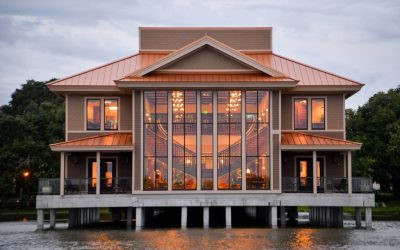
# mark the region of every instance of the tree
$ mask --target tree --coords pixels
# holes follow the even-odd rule
[[[390,90],[386,93],[380,92],[371,97],[365,105],[359,107],[357,111],[351,110],[346,110],[347,130],[348,139],[363,142],[361,150],[355,153],[354,162],[354,171],[355,175],[372,176],[374,180],[380,183],[383,190],[388,191],[393,191],[397,197],[400,197],[400,87]]]
[[[11,198],[18,198],[28,199],[37,192],[37,179],[43,177],[54,177],[58,176],[58,165],[57,154],[50,151],[49,144],[64,140],[64,107],[63,100],[48,90],[45,84],[52,81],[42,82],[29,80],[12,94],[12,100],[6,105],[0,106],[0,170],[2,174],[0,176],[0,196],[1,201],[5,201]],[[24,177],[23,172],[30,173]]]

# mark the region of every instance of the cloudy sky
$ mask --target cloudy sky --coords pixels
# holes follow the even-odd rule
[[[362,90],[347,101],[347,107],[354,108],[366,102],[372,94],[400,85],[400,81],[397,75],[400,70],[400,1],[340,1],[322,1],[249,0],[229,1],[207,0],[172,0],[168,1],[154,0],[131,1],[126,0],[103,1],[67,0],[63,1],[45,0],[0,0],[0,105],[7,103],[13,91],[28,79],[47,80],[54,77],[61,78],[137,52],[138,46],[138,26],[273,26],[273,36],[274,52],[342,75],[367,84]]]

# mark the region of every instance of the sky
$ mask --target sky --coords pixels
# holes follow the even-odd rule
[[[264,26],[273,27],[273,48],[274,52],[355,80],[366,84],[361,91],[346,101],[346,108],[356,108],[366,102],[375,93],[399,86],[400,82],[397,75],[400,70],[400,1],[375,0],[371,1],[319,0],[294,0],[290,1],[246,0],[233,1],[203,0],[171,0],[167,1],[157,0],[130,1],[126,0],[103,1],[99,0],[65,0],[61,1],[47,0],[0,0],[0,105],[8,103],[14,90],[19,87],[28,79],[45,80],[64,77],[136,53],[138,49],[138,26],[199,26],[203,27],[222,26]]]

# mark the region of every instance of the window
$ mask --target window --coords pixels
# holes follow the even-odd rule
[[[197,135],[197,114],[196,109],[197,97],[195,91],[172,91],[172,119],[173,135],[172,148],[173,146],[172,155],[173,162],[172,175],[173,180],[172,187],[175,190],[192,190],[197,188],[197,141],[196,143]]]
[[[101,99],[87,99],[86,109],[87,121],[87,130],[100,130],[101,128],[101,109],[100,111],[101,103]]]
[[[294,128],[298,130],[307,130],[308,128],[308,100],[305,98],[296,98],[294,101]]]
[[[118,128],[118,100],[116,99],[105,99],[104,102],[104,130],[117,130]]]
[[[269,180],[269,117],[269,91],[246,91],[246,179],[247,189],[260,190],[270,189]]]
[[[311,124],[312,129],[317,130],[321,130],[325,129],[325,99],[321,98],[314,98],[312,99],[311,100],[311,120],[312,126]]]
[[[200,95],[200,99],[201,107],[200,106],[201,114],[201,188],[204,190],[213,190],[213,98],[212,91],[202,91]]]
[[[143,181],[143,190],[167,190],[168,186],[168,125],[167,127],[168,119],[168,91],[145,91],[144,94],[143,112],[144,130],[144,142]]]
[[[218,113],[217,125],[218,139],[218,163],[217,167],[218,179],[218,189],[241,189],[241,138],[241,95],[241,91],[218,91],[218,107],[217,105]]]

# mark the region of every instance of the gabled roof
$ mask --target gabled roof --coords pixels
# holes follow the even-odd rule
[[[285,77],[285,75],[280,72],[261,63],[232,48],[227,45],[220,42],[215,39],[206,35],[201,38],[185,46],[180,49],[175,51],[161,59],[147,66],[133,72],[127,75],[126,77],[131,77],[133,76],[140,77],[145,75],[182,58],[191,53],[205,46],[209,46],[228,56],[229,56],[246,65],[260,71],[273,77]]]
[[[328,149],[340,149],[355,150],[359,150],[362,145],[361,143],[345,140],[329,137],[317,135],[313,135],[304,133],[296,132],[282,132],[281,137],[281,147],[283,150],[288,149],[288,150],[299,149],[318,149],[320,150],[325,148]]]
[[[51,149],[54,151],[79,151],[102,150],[132,150],[133,148],[132,137],[132,133],[109,133],[111,134],[100,135],[82,138],[58,143],[50,144]]]

